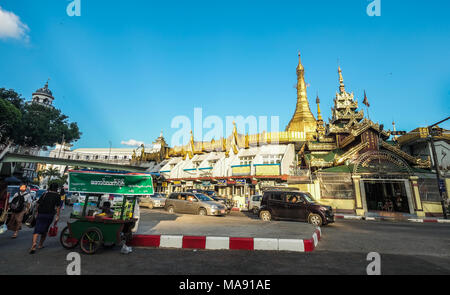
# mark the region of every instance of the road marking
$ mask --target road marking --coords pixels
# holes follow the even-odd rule
[[[254,250],[278,250],[278,239],[266,238],[254,238]]]
[[[160,243],[160,247],[167,248],[182,248],[182,244],[183,236],[163,235],[161,235]]]
[[[300,239],[279,239],[278,242],[279,246],[278,249],[282,251],[288,251],[305,252],[304,241]]]
[[[318,240],[317,233],[315,232],[312,237],[314,241],[314,247],[316,247],[318,243]]]
[[[206,240],[205,249],[219,250],[222,249],[229,249],[229,237],[206,237]]]

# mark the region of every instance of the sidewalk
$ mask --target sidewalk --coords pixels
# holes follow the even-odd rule
[[[338,219],[357,220],[378,221],[404,221],[422,223],[450,223],[450,219],[434,218],[430,217],[420,218],[408,218],[386,217],[379,217],[359,216],[353,215],[339,214],[335,214],[335,218]]]

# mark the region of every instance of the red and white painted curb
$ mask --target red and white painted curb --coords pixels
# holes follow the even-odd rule
[[[442,219],[409,219],[407,220],[411,222],[426,223],[450,223],[450,220]]]
[[[163,235],[134,235],[132,240],[129,244],[130,246],[143,247],[172,248],[197,249],[222,250],[258,250],[283,251],[310,252],[314,250],[321,238],[321,229],[317,228],[310,239],[287,239],[265,238],[222,237],[204,236]]]
[[[389,217],[368,217],[364,216],[344,215],[335,215],[335,218],[338,219],[358,220],[377,221],[389,221],[396,220],[395,218]],[[414,222],[423,223],[450,223],[450,220],[434,218],[433,219],[427,218],[423,219],[417,218],[419,219],[399,219],[397,220],[404,221]]]

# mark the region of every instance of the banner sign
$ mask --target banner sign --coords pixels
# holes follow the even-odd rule
[[[227,186],[227,182],[226,179],[218,179],[217,181],[217,185],[220,186]]]
[[[246,183],[246,179],[236,179],[236,185],[245,185]]]
[[[135,195],[146,195],[154,193],[152,178],[151,174],[139,173],[113,173],[89,171],[90,172],[78,171],[69,171],[69,192],[100,193]]]

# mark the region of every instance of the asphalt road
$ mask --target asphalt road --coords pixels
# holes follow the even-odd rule
[[[338,220],[335,224],[322,228],[323,237],[315,251],[308,253],[264,251],[222,251],[200,250],[134,248],[132,253],[125,255],[120,253],[120,247],[105,249],[94,255],[81,255],[81,274],[89,275],[100,274],[134,274],[181,275],[210,274],[222,275],[313,274],[366,274],[366,268],[369,263],[366,259],[368,252],[378,252],[381,256],[381,274],[450,274],[450,224],[428,224],[378,221]],[[68,263],[66,257],[69,252],[61,247],[57,238],[49,238],[45,248],[30,256],[27,251],[31,244],[31,231],[27,229],[20,233],[19,238],[12,240],[10,232],[0,235],[0,274],[65,274]],[[238,218],[241,213],[235,213]]]
[[[308,223],[304,223],[280,221],[264,222],[255,215],[247,212],[230,212],[230,214],[225,216],[201,216],[190,214],[173,214],[167,212],[163,209],[141,209],[138,234],[157,235],[175,235],[198,236],[235,237],[269,238],[288,239],[310,239],[315,231],[316,227]]]

